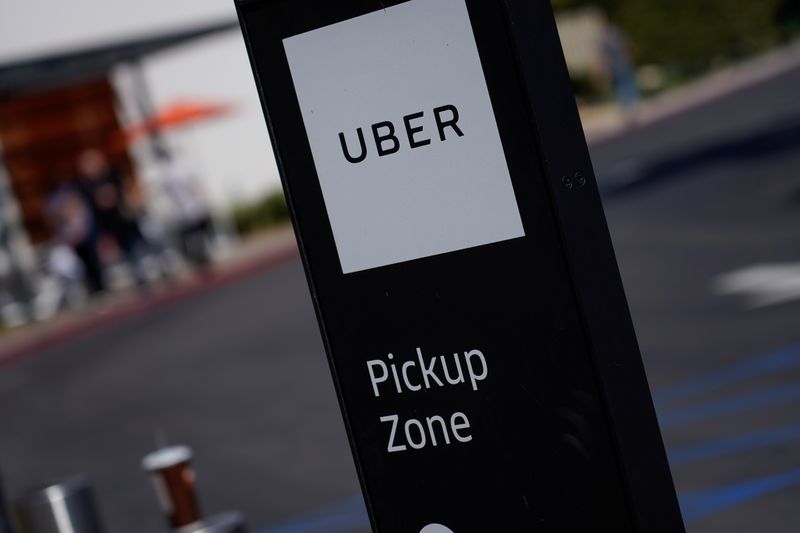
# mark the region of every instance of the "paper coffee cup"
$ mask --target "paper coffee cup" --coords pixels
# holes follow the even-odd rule
[[[191,465],[193,453],[188,446],[168,446],[155,451],[144,457],[142,461],[142,468],[149,472],[157,497],[170,525],[174,529],[200,521],[201,517],[195,491],[195,475]]]

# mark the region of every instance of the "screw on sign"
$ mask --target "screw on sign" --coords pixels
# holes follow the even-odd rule
[[[581,188],[585,186],[587,182],[586,178],[581,172],[577,172],[570,176],[562,176],[562,183],[565,188],[569,190],[572,190],[576,188]]]

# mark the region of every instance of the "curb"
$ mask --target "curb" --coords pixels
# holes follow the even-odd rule
[[[88,335],[100,328],[112,326],[134,317],[166,308],[175,303],[192,297],[248,278],[258,273],[281,265],[299,256],[299,252],[294,239],[240,261],[221,266],[206,275],[199,274],[184,281],[179,281],[174,285],[143,296],[135,296],[121,303],[113,304],[108,310],[90,310],[80,315],[52,325],[42,324],[41,328],[34,326],[28,331],[8,334],[18,339],[10,338],[6,344],[0,347],[0,369],[33,354],[63,343]]]
[[[680,88],[675,89],[642,104],[634,114],[633,121],[627,120],[620,113],[615,113],[611,116],[589,118],[582,121],[587,142],[592,145],[605,143],[667,119],[690,111],[714,100],[731,95],[788,72],[800,66],[800,39],[777,50],[749,60],[741,64],[725,68]]]

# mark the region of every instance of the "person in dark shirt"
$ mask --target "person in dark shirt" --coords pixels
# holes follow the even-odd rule
[[[126,193],[122,174],[110,165],[104,153],[95,149],[83,151],[78,162],[79,177],[78,182],[79,189],[92,209],[98,232],[112,238],[131,267],[137,282],[141,286],[146,284],[146,279],[142,272],[139,264],[138,249],[143,243],[143,237],[139,226],[138,215],[126,200]]]
[[[102,267],[97,251],[97,230],[95,218],[91,208],[83,195],[73,184],[65,184],[58,188],[50,197],[46,205],[46,214],[55,231],[56,245],[70,247],[83,264],[83,276],[88,290],[91,295],[99,294],[105,291],[105,284],[102,273]]]

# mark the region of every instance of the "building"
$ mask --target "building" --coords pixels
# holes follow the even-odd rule
[[[49,242],[53,233],[43,213],[48,197],[61,183],[74,178],[76,159],[85,148],[100,148],[141,185],[155,218],[165,216],[159,184],[159,165],[153,153],[156,145],[180,156],[200,180],[213,209],[222,213],[241,201],[251,200],[279,186],[279,180],[242,38],[236,21],[228,20],[135,35],[120,39],[0,62],[0,252],[0,300],[4,292],[18,299],[31,291],[24,288],[25,272],[35,272],[38,263],[34,249]],[[132,127],[150,123],[149,119],[176,102],[204,102],[230,109],[223,115],[169,129],[157,128],[131,142],[129,134]]]

